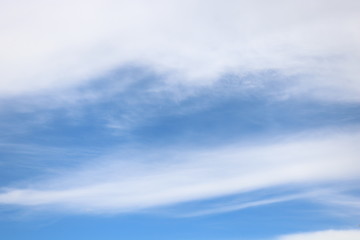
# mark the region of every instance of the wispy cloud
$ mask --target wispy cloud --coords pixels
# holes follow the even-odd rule
[[[207,199],[274,187],[287,185],[300,186],[307,185],[311,190],[311,185],[330,184],[334,182],[349,181],[359,179],[360,167],[358,159],[359,153],[356,143],[360,139],[358,134],[351,135],[335,135],[319,138],[295,139],[288,141],[255,146],[242,146],[222,147],[211,150],[162,151],[152,152],[144,149],[136,155],[121,154],[108,161],[96,161],[90,166],[77,170],[72,170],[60,176],[19,188],[3,188],[0,197],[0,204],[6,204],[32,207],[41,206],[57,206],[56,209],[73,212],[105,213],[110,212],[131,212],[154,207],[166,206],[196,200]],[[275,201],[291,199],[266,199],[259,202],[248,203],[248,207],[258,204],[269,204]]]
[[[208,209],[202,210],[194,210],[190,213],[180,214],[180,217],[192,217],[208,215],[224,213],[235,211],[238,211],[243,209],[255,207],[272,204],[286,202],[286,201],[297,200],[301,199],[307,195],[305,194],[293,194],[291,195],[287,195],[276,197],[268,197],[264,199],[260,200],[256,200],[245,202],[244,201],[236,203],[232,202],[231,204],[222,204],[221,206],[213,207]]]
[[[267,205],[278,204],[291,201],[306,202],[314,203],[323,208],[323,213],[329,216],[335,215],[337,216],[346,215],[346,217],[357,217],[360,206],[355,203],[360,201],[359,197],[343,194],[344,190],[333,186],[320,186],[322,185],[311,187],[307,186],[302,188],[298,185],[291,185],[291,184],[286,187],[291,188],[292,192],[284,191],[287,188],[283,186],[274,189],[266,188],[262,190],[268,194],[260,194],[256,192],[247,192],[237,195],[236,200],[226,201],[219,201],[214,204],[210,204],[202,203],[203,206],[188,210],[180,209],[184,212],[175,213],[176,216],[183,217],[193,217],[220,214],[237,211],[249,208],[259,207]],[[334,199],[340,199],[343,201],[334,201]],[[276,192],[280,189],[280,193]],[[350,186],[347,190],[351,189]]]

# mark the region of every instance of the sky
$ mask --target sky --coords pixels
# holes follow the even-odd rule
[[[0,7],[0,235],[9,240],[85,239],[178,240],[360,240],[360,67],[360,2],[355,0],[271,0],[216,0],[65,0],[61,1],[43,0],[1,0]]]

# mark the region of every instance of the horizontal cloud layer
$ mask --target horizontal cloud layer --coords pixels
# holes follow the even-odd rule
[[[163,206],[196,200],[199,200],[289,185],[295,186],[308,186],[311,191],[311,186],[358,179],[360,175],[360,165],[358,159],[360,151],[356,143],[360,140],[359,134],[352,135],[333,135],[323,138],[315,137],[303,139],[295,139],[286,141],[255,146],[245,146],[237,145],[210,150],[176,151],[167,151],[163,150],[156,153],[149,151],[139,150],[137,156],[118,155],[112,160],[98,160],[90,166],[75,171],[71,169],[68,173],[20,188],[2,188],[0,195],[0,204],[7,204],[25,206],[56,206],[56,209],[68,209],[65,211],[102,213],[107,212],[121,212],[136,211],[147,208]],[[316,200],[321,199],[321,192],[313,194],[282,197],[271,200],[263,200],[257,203],[247,203],[243,206],[257,204],[268,204],[278,201],[284,201],[306,197]],[[339,198],[334,204],[342,204]]]

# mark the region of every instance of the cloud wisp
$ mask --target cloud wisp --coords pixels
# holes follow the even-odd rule
[[[66,212],[95,213],[111,213],[134,212],[155,207],[167,206],[197,200],[201,200],[271,188],[291,185],[295,186],[310,186],[358,180],[360,169],[358,158],[359,150],[355,143],[359,142],[359,134],[351,135],[337,135],[294,140],[255,146],[243,146],[221,147],[212,150],[174,151],[162,151],[155,153],[147,152],[139,153],[136,158],[124,155],[118,155],[115,159],[105,162],[100,160],[83,169],[71,170],[67,173],[22,187],[3,187],[0,196],[0,203],[30,208],[43,207],[62,209]],[[272,203],[271,199],[265,200],[261,204],[268,204]],[[320,199],[315,195],[308,194],[309,198]],[[285,201],[290,199],[276,199]]]

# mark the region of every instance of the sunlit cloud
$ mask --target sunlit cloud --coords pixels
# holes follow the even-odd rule
[[[269,70],[277,72],[280,76],[293,77],[288,90],[286,95],[291,96],[305,93],[309,95],[332,100],[358,100],[360,89],[358,63],[360,58],[359,51],[360,33],[358,29],[359,16],[358,12],[359,6],[358,1],[279,1],[271,2],[259,0],[255,1],[174,1],[116,1],[108,0],[104,1],[90,0],[62,1],[61,4],[54,4],[47,1],[38,0],[30,2],[20,1],[6,1],[2,3],[1,14],[1,55],[0,60],[2,67],[0,93],[4,96],[16,95],[54,89],[78,86],[122,67],[135,66],[150,69],[162,76],[166,84],[184,84],[188,86],[210,85],[229,73],[240,77]],[[255,86],[260,83],[252,82]]]
[[[336,240],[341,240],[345,239],[350,240],[355,240],[359,239],[360,235],[360,231],[358,230],[328,230],[326,231],[320,231],[316,232],[302,233],[286,235],[278,238],[276,239],[281,240],[329,240],[327,239]]]

